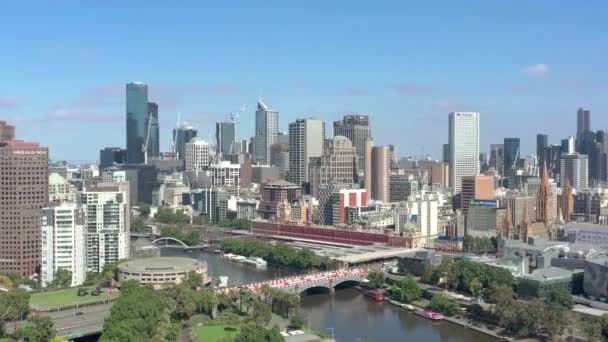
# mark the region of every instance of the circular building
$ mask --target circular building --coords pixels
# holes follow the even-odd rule
[[[151,284],[156,289],[176,284],[180,284],[183,280],[188,279],[190,271],[201,275],[205,284],[211,281],[207,273],[208,269],[205,261],[188,258],[174,257],[156,257],[154,258],[147,258],[131,260],[120,264],[117,268],[117,277],[119,282],[130,280],[137,280],[140,284],[145,285]]]

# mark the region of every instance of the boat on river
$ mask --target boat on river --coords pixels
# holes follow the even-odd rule
[[[267,262],[263,259],[259,257],[251,257],[247,259],[242,261],[242,263],[255,266],[257,268],[263,268],[267,266]]]
[[[381,302],[385,300],[386,299],[382,293],[377,290],[368,290],[364,292],[365,297],[366,296],[369,297],[378,302]]]
[[[422,309],[419,308],[414,310],[414,313],[420,316],[434,320],[440,320],[444,319],[444,316],[441,314],[430,310]]]
[[[401,306],[403,304],[395,300],[390,300],[390,304],[397,306]]]
[[[404,304],[399,305],[404,309],[409,310],[415,310],[416,308],[412,305],[403,303]]]

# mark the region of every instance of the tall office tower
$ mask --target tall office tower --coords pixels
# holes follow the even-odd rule
[[[129,182],[115,183],[105,183],[101,182],[93,186],[85,187],[81,193],[81,201],[85,217],[86,252],[87,272],[101,273],[105,264],[115,262],[121,259],[129,258],[130,215],[129,188]]]
[[[598,182],[603,182],[608,181],[608,139],[606,131],[600,130],[595,133],[595,141],[589,150],[590,185],[594,185]]]
[[[173,141],[175,145],[175,149],[179,159],[185,159],[185,147],[186,143],[190,142],[195,136],[196,138],[198,133],[196,129],[190,125],[185,123],[173,130]]]
[[[420,171],[423,173],[426,172],[427,176],[427,185],[435,187],[446,188],[450,187],[449,182],[449,162],[438,162],[440,161],[426,159],[424,160],[418,161]]]
[[[106,147],[100,151],[100,161],[99,168],[102,169],[108,168],[116,164],[124,164],[126,161],[126,150],[122,149],[118,147]]]
[[[278,111],[272,110],[260,99],[258,102],[258,110],[256,111],[255,132],[254,148],[255,150],[254,157],[255,161],[264,164],[268,164],[270,161],[270,146],[277,142],[278,128],[279,115]]]
[[[481,152],[479,155],[480,169],[481,172],[483,172],[487,171],[489,167],[488,162],[489,164],[489,160],[488,153]]]
[[[466,214],[470,206],[471,200],[489,200],[495,198],[494,189],[494,177],[490,176],[466,176],[462,178],[461,207],[463,213]]]
[[[494,168],[500,175],[504,174],[504,144],[490,144],[490,148],[489,167]]]
[[[239,146],[239,151],[237,152],[244,154],[251,154],[252,152],[250,139],[241,139]]]
[[[541,167],[544,163],[544,154],[545,149],[548,145],[548,136],[545,134],[537,134],[536,139],[536,155],[539,167],[542,171],[542,167]]]
[[[146,122],[146,131],[148,126],[147,120],[150,119],[153,121],[150,124],[150,135],[148,143],[148,157],[158,158],[160,154],[159,147],[160,143],[159,126],[159,119],[158,104],[154,102],[148,102],[148,116]]]
[[[442,147],[442,161],[448,163],[449,163],[450,159],[450,145],[448,144],[443,144]]]
[[[578,191],[585,189],[589,187],[589,181],[588,177],[589,173],[589,162],[588,157],[589,156],[575,153],[573,154],[562,154],[560,164],[560,186],[566,185],[566,178],[569,182],[570,186]]]
[[[46,286],[54,280],[56,272],[60,269],[68,270],[72,276],[71,287],[78,286],[83,284],[86,277],[84,215],[82,209],[79,205],[72,203],[65,203],[55,206],[44,208],[42,220],[42,254],[41,279],[43,286]]]
[[[324,149],[323,154],[318,160],[317,165],[310,168],[311,190],[314,198],[318,196],[320,187],[327,185],[331,182],[343,184],[349,184],[353,185],[357,182],[358,169],[357,165],[358,157],[356,149],[350,141],[346,137],[340,136],[336,136],[332,139],[328,139],[326,147]]]
[[[126,138],[127,164],[139,164],[144,162],[144,154],[142,150],[146,139],[148,118],[150,113],[148,107],[148,88],[146,84],[140,82],[126,83]]]
[[[537,193],[536,200],[536,221],[541,222],[549,223],[553,222],[553,192],[549,183],[548,179],[548,175],[547,166],[545,162],[543,165],[543,170],[541,178],[541,183]]]
[[[577,134],[587,132],[591,131],[590,130],[590,111],[582,108],[577,109]]]
[[[16,139],[15,138],[15,127],[11,125],[9,125],[4,121],[0,121],[0,142],[8,141]]]
[[[209,168],[210,160],[210,151],[209,145],[206,141],[199,137],[195,137],[185,144],[185,167],[186,171],[196,171],[205,170]]]
[[[371,129],[369,116],[365,115],[345,115],[342,120],[336,121],[333,124],[333,136],[343,136],[350,140],[356,149],[358,157],[358,166],[361,171],[364,167],[365,151],[365,141],[367,138],[371,138]]]
[[[520,138],[504,138],[504,168],[505,174],[509,170],[517,168],[519,162],[520,156]]]
[[[452,112],[449,116],[449,128],[450,160],[450,165],[451,179],[450,183],[453,187],[453,193],[458,195],[461,191],[462,185],[461,179],[465,176],[475,176],[479,174],[479,113],[475,112]]]
[[[211,179],[211,186],[221,186],[234,187],[237,189],[237,193],[240,192],[240,164],[232,164],[228,161],[221,161],[217,163],[214,163],[209,166]]]
[[[221,154],[224,159],[229,155],[237,153],[236,133],[235,122],[233,121],[228,121],[226,122],[220,122],[216,123],[216,153]]]
[[[561,141],[561,153],[564,154],[572,154],[576,152],[575,147],[575,138],[572,136],[567,137],[569,138],[563,139]]]
[[[386,202],[390,202],[390,152],[388,146],[373,146],[371,153],[371,198],[379,201]]]
[[[364,144],[364,186],[369,197],[372,193],[372,151],[374,143],[373,138],[369,137],[365,139]]]
[[[322,155],[325,138],[325,127],[323,122],[318,119],[310,118],[308,119],[299,119],[289,124],[289,156],[290,160],[289,175],[289,181],[298,185],[309,181],[308,170],[309,158],[319,157]]]
[[[11,140],[11,141],[0,142],[0,273],[6,273],[17,272],[24,275],[31,275],[38,272],[40,267],[41,233],[42,208],[48,204],[48,149],[36,143]]]

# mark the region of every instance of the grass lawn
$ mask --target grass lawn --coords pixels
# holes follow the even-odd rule
[[[197,334],[201,342],[215,342],[226,336],[234,337],[238,332],[241,328],[239,326],[219,325],[215,325],[211,326],[201,326],[196,328]],[[235,331],[227,331],[224,329],[228,327],[236,329]]]
[[[107,300],[108,296],[107,289],[102,289],[100,296],[93,296],[89,294],[85,296],[78,296],[78,287],[72,288],[54,291],[36,293],[31,295],[30,300],[30,305],[37,307],[43,308],[67,306],[75,304],[81,304],[90,303]],[[120,296],[120,291],[117,289],[112,289],[112,300]],[[90,293],[95,288],[88,288]]]

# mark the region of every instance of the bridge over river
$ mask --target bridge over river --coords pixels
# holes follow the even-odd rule
[[[298,275],[277,279],[238,286],[229,287],[219,291],[228,292],[237,291],[241,289],[246,289],[255,293],[260,292],[265,285],[288,292],[297,293],[301,293],[313,288],[323,288],[328,289],[332,294],[336,286],[350,282],[359,284],[365,282],[370,269],[357,268],[355,269],[345,269],[330,271],[308,274]]]

